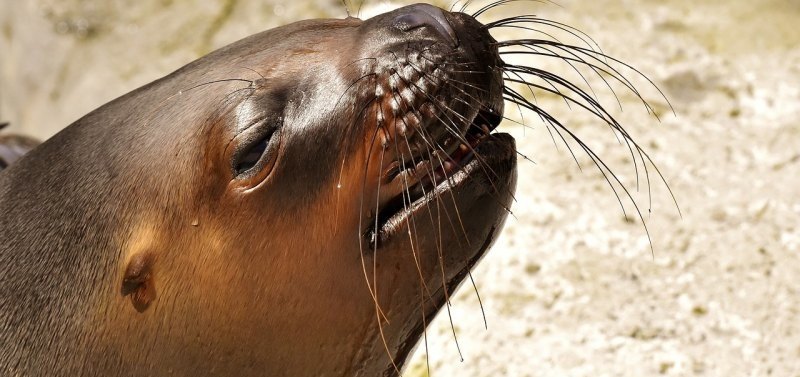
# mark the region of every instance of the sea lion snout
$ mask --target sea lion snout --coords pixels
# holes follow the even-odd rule
[[[448,12],[428,4],[418,4],[405,7],[370,19],[360,26],[365,43],[362,52],[364,69],[357,77],[364,77],[363,86],[365,144],[370,148],[368,166],[371,172],[365,181],[381,183],[374,191],[376,207],[367,215],[376,220],[364,223],[366,242],[375,249],[385,245],[396,231],[412,221],[407,218],[415,211],[426,212],[426,203],[438,201],[437,195],[430,196],[441,185],[441,192],[450,195],[455,182],[451,179],[477,156],[476,163],[486,168],[487,157],[477,151],[478,147],[500,123],[503,111],[502,78],[498,69],[501,61],[495,41],[483,26],[468,14]],[[472,206],[474,198],[452,193],[460,209]],[[480,185],[473,185],[475,192],[486,189]]]

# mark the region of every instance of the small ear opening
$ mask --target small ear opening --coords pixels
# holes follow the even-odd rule
[[[125,271],[121,287],[121,294],[124,296],[130,296],[131,302],[135,309],[140,313],[146,310],[155,298],[156,294],[153,278],[153,266],[155,259],[152,253],[146,252],[134,254],[129,261]]]

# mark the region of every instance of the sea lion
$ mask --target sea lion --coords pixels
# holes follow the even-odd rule
[[[416,4],[363,21],[356,18],[302,21],[254,35],[208,54],[171,74],[96,109],[39,146],[0,175],[0,332],[0,375],[95,375],[356,376],[397,375],[424,326],[490,245],[504,222],[515,184],[516,164],[513,139],[503,134],[484,135],[498,125],[503,106],[499,56],[487,31],[473,17]]]
[[[418,3],[365,20],[354,18],[301,21],[254,35],[213,52],[156,81],[123,96],[86,115],[0,173],[0,373],[10,375],[52,375],[397,376],[428,323],[444,306],[450,295],[490,247],[508,215],[516,183],[516,152],[513,137],[494,131],[502,119],[504,100],[533,110],[555,128],[580,141],[555,119],[504,83],[530,75],[561,86],[570,83],[549,72],[503,62],[500,49],[511,46],[557,46],[538,39],[496,42],[487,31],[491,28],[536,21],[529,18],[506,19],[483,25],[470,15]],[[618,125],[598,103],[596,115],[617,130]],[[559,91],[527,82],[529,87],[564,95]],[[571,54],[592,54],[573,46]],[[574,86],[571,93],[590,96]]]
[[[40,142],[33,138],[21,135],[0,135],[0,170],[4,169],[17,160],[29,151],[37,146]],[[7,127],[9,123],[0,123],[0,131]]]

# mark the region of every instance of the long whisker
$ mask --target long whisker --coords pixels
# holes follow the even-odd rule
[[[548,26],[567,33],[575,37],[593,50],[597,48],[598,51],[603,52],[599,44],[590,36],[579,29],[563,23],[547,19],[541,18],[533,14],[525,14],[501,19],[484,24],[484,28],[488,30],[495,28],[510,27],[522,28],[521,29],[538,33],[539,29],[521,26],[518,24],[531,24]]]
[[[379,313],[376,307],[376,318],[381,339],[387,355],[388,356],[393,367],[399,375],[400,371],[389,348],[383,328],[383,322]],[[372,257],[373,263],[373,283],[372,287],[374,290],[376,297],[376,305],[378,305],[377,294],[378,290],[377,267],[377,260],[378,256],[377,249],[378,242],[374,242]],[[378,176],[375,211],[374,230],[376,237],[379,231],[378,214],[380,207],[380,201],[381,175]],[[386,148],[384,146],[381,152],[379,167],[383,166]],[[379,125],[378,129],[382,129],[384,125]]]
[[[415,246],[415,240],[412,236],[412,226],[415,230],[416,225],[412,216],[406,217],[406,223],[410,247],[415,264],[423,290],[430,295],[430,292],[424,279],[420,262]],[[404,189],[402,194],[404,211],[408,211],[413,203],[412,202],[410,190],[410,186],[407,175],[402,176],[403,189]],[[406,171],[406,160],[403,156],[398,145],[398,138],[394,137],[395,150],[397,155],[401,157],[399,159],[403,171]],[[412,150],[406,134],[403,134],[404,139],[409,150]],[[407,129],[411,129],[403,117],[401,120]],[[393,98],[396,102],[397,98]],[[413,159],[413,154],[411,158]]]
[[[359,214],[359,229],[363,229],[364,201],[366,193],[366,188],[369,165],[374,144],[377,138],[380,128],[377,126],[373,133],[369,146],[369,150],[364,165],[362,185]],[[388,320],[380,306],[374,289],[369,278],[366,266],[365,255],[363,244],[363,237],[359,236],[358,238],[359,242],[360,259],[364,276],[368,289],[376,307],[376,311],[379,313],[379,320],[381,316],[388,321]]]
[[[486,330],[488,330],[488,322],[480,294],[470,269],[469,271],[468,269],[467,273],[472,285],[478,301],[482,316],[484,324]]]
[[[526,1],[535,2],[544,4],[547,3],[559,6],[558,4],[552,1],[548,0],[498,0],[482,8],[476,12],[472,14],[472,18],[478,18],[484,13],[492,9],[505,5],[512,3]]]
[[[623,213],[626,217],[624,206],[618,193],[612,182],[617,183],[633,205],[638,217],[641,221],[649,242],[651,253],[654,258],[654,250],[651,236],[643,215],[638,205],[630,192],[618,177],[602,159],[587,145],[575,134],[567,128],[556,119],[536,106],[532,104],[523,98],[518,97],[513,100],[519,101],[522,106],[528,107],[532,111],[540,112],[544,116],[549,119],[551,123],[559,128],[570,136],[570,138],[576,142],[592,160],[609,185],[616,196],[622,208]]]
[[[554,41],[538,39],[518,39],[499,42],[496,44],[499,48],[511,46],[515,46],[524,44],[531,45],[549,45],[561,49],[568,49],[573,51],[582,53],[589,58],[595,59],[602,64],[606,63],[598,58],[608,59],[634,72],[648,82],[658,92],[661,97],[668,105],[675,116],[675,110],[666,96],[661,90],[650,78],[634,67],[622,61],[604,53],[578,46],[558,43]],[[648,110],[653,112],[657,119],[659,119],[647,101],[643,99],[636,88],[631,85],[627,88],[638,96]],[[611,68],[617,75],[616,76],[625,80],[624,76],[606,64],[607,67]]]

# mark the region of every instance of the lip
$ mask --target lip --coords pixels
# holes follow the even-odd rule
[[[431,202],[436,200],[449,192],[458,191],[467,186],[475,186],[486,193],[496,190],[493,177],[497,171],[503,171],[512,165],[516,157],[515,152],[515,140],[510,134],[494,132],[483,137],[466,156],[446,174],[446,179],[430,181],[421,180],[409,190],[405,191],[381,209],[377,216],[377,233],[374,225],[366,228],[365,237],[371,247],[379,248],[389,242],[408,223],[410,218],[425,210]],[[375,224],[374,219],[370,224]]]

